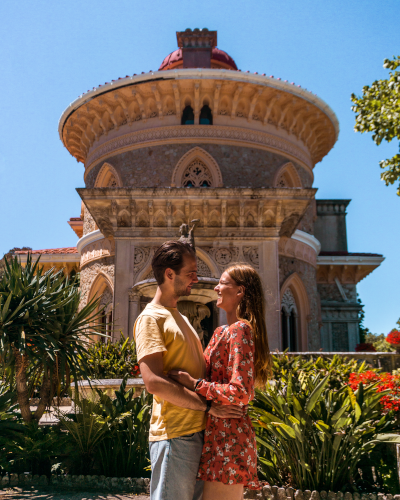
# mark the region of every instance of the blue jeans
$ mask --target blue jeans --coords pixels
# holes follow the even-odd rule
[[[167,440],[152,442],[149,443],[152,473],[150,485],[150,500],[201,500],[203,495],[203,481],[196,481],[204,440],[204,431],[199,432]]]

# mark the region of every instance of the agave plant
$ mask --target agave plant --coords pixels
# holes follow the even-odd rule
[[[53,268],[45,272],[38,261],[34,262],[28,253],[27,264],[23,267],[17,257],[5,262],[5,271],[0,283],[0,363],[8,379],[15,378],[17,398],[24,421],[39,420],[54,396],[69,386],[71,374],[76,382],[80,378],[87,378],[89,371],[83,355],[87,352],[88,340],[93,333],[101,333],[100,317],[103,311],[98,310],[98,300],[91,301],[80,310],[80,293],[75,281],[70,281],[62,271],[56,272]],[[40,385],[40,396],[37,410],[32,414],[29,404],[29,400],[34,382]]]
[[[351,480],[360,457],[371,450],[376,445],[372,441],[378,433],[390,427],[390,420],[380,412],[380,400],[382,393],[377,394],[375,385],[364,388],[361,383],[356,393],[346,384],[336,391],[329,388],[329,375],[323,378],[320,374],[313,374],[301,372],[296,377],[289,373],[270,385],[263,391],[257,390],[255,399],[250,410],[250,414],[257,433],[260,470],[272,484],[287,484],[300,489],[339,491],[345,483]]]

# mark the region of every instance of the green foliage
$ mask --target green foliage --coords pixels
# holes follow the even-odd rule
[[[329,388],[334,389],[339,389],[348,382],[350,373],[361,373],[372,368],[365,362],[359,363],[354,359],[335,355],[331,358],[323,356],[316,357],[308,355],[305,359],[301,356],[293,356],[286,354],[272,356],[272,364],[273,378],[279,381],[282,377],[288,377],[290,373],[297,377],[301,375],[314,376],[319,374],[324,377],[329,375],[328,384]]]
[[[354,104],[351,109],[356,113],[356,119],[355,130],[362,133],[367,132],[373,132],[372,138],[378,146],[383,140],[390,142],[394,139],[400,139],[400,71],[391,71],[389,79],[376,81],[370,86],[364,86],[362,98],[352,94],[351,99]],[[381,161],[380,165],[382,169],[387,169],[381,174],[381,178],[385,181],[386,185],[392,184],[400,179],[400,154],[396,154],[392,158]],[[400,64],[400,57],[394,57],[393,60],[385,59],[384,64],[384,68],[396,70]],[[400,183],[397,193],[400,197]]]
[[[96,312],[98,301],[92,301],[80,309],[80,293],[75,281],[70,281],[61,271],[57,272],[53,269],[44,272],[43,267],[39,266],[39,258],[34,264],[29,253],[26,265],[22,266],[17,257],[5,261],[5,271],[0,283],[0,363],[8,383],[15,377],[18,400],[23,418],[28,422],[32,419],[32,415],[29,409],[29,396],[35,383],[40,383],[40,402],[33,417],[38,421],[53,396],[60,393],[68,387],[71,374],[75,381],[88,377],[89,372],[85,356],[89,337],[94,333],[101,333],[100,317],[102,310]]]
[[[28,423],[20,424],[20,431],[8,437],[6,446],[4,448],[3,461],[0,460],[0,464],[5,472],[20,473],[28,471],[32,474],[44,475],[50,475],[51,471],[51,465],[54,458],[61,455],[65,437],[61,433],[58,427],[50,426],[39,426],[36,420]]]
[[[381,492],[390,493],[398,491],[397,463],[396,452],[394,445],[389,443],[378,443],[370,452],[362,456],[357,466],[358,473],[355,477],[355,483],[358,491],[365,492]]]
[[[386,335],[382,333],[381,335],[370,333],[372,332],[368,332],[365,337],[365,342],[372,343],[378,352],[396,352],[396,350],[395,346],[388,343],[385,339],[386,339]]]
[[[108,379],[123,378],[127,373],[132,377],[137,377],[139,373],[137,360],[135,343],[128,338],[126,340],[121,331],[121,336],[120,340],[114,343],[110,342],[106,344],[99,342],[91,344],[85,357],[86,362],[89,367],[90,371],[92,377],[98,379]]]
[[[98,391],[99,401],[91,401],[87,399],[76,399],[76,405],[77,411],[75,415],[59,413],[61,425],[69,432],[70,442],[70,458],[69,463],[75,464],[74,470],[79,474],[89,474],[95,470],[104,475],[116,477],[143,477],[145,468],[149,465],[148,436],[151,413],[152,396],[143,392],[140,397],[134,397],[134,387],[126,391],[126,382],[129,375],[125,375],[119,390],[115,392],[116,400]]]
[[[330,389],[330,377],[300,370],[296,375],[288,372],[266,387],[264,391],[257,390],[255,399],[249,412],[256,430],[259,447],[259,463],[263,474],[271,484],[288,484],[296,488],[315,490],[342,490],[351,480],[361,456],[371,450],[375,446],[371,441],[378,432],[384,431],[391,425],[388,417],[380,413],[380,399],[384,393],[377,394],[374,385],[365,388],[361,385],[355,393],[347,386],[343,385],[337,390]]]

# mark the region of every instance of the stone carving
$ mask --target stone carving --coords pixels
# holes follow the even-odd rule
[[[81,266],[83,266],[89,262],[100,258],[107,257],[114,254],[115,250],[115,245],[114,240],[102,239],[89,244],[83,248],[81,256]]]
[[[84,204],[84,216],[83,221],[84,219],[83,228],[83,235],[85,235],[96,230],[96,225],[94,220],[91,214]]]
[[[208,307],[204,304],[198,303],[191,301],[179,301],[177,305],[179,311],[189,319],[189,321],[198,334],[200,339],[204,345],[203,339],[204,337],[204,332],[201,325],[201,321],[206,317],[210,317],[211,313]]]
[[[195,247],[194,230],[196,226],[200,221],[199,219],[195,219],[191,221],[192,226],[191,226],[189,230],[189,225],[187,224],[183,224],[181,225],[179,230],[181,235],[178,241],[189,244],[190,245],[195,249]]]
[[[134,272],[137,273],[142,270],[146,263],[149,257],[151,249],[150,247],[135,247],[134,258]]]
[[[116,150],[139,144],[146,146],[146,142],[151,142],[154,146],[154,141],[170,143],[171,139],[176,140],[187,138],[212,139],[217,137],[221,140],[233,141],[235,145],[241,142],[258,144],[270,149],[285,153],[293,156],[311,171],[311,161],[309,156],[302,150],[287,140],[265,132],[213,125],[212,127],[199,127],[195,126],[185,127],[161,127],[148,130],[133,132],[106,142],[93,150],[87,158],[86,165],[85,177],[98,161],[109,156],[109,153],[115,152]]]
[[[105,313],[109,313],[112,308],[113,302],[113,294],[109,287],[107,287],[105,291],[103,293],[101,297],[100,303],[100,307],[106,306],[105,307]]]
[[[290,288],[287,288],[283,295],[281,303],[281,306],[288,315],[289,315],[293,312],[297,313],[297,308],[294,296]]]
[[[208,252],[212,257],[218,265],[221,270],[225,269],[227,267],[234,262],[238,260],[239,252],[239,247],[230,247],[228,248],[212,248],[208,249]]]
[[[114,257],[106,257],[89,263],[82,268],[80,274],[80,288],[82,297],[81,302],[81,308],[87,303],[88,296],[91,288],[94,281],[97,277],[101,273],[107,276],[110,282],[113,283],[114,281]]]
[[[154,273],[152,268],[151,267],[149,271],[146,275],[143,279],[143,280],[154,279],[155,279]]]
[[[246,261],[254,267],[257,268],[259,267],[259,254],[258,247],[256,246],[246,246],[244,247],[243,248],[243,254],[245,258]]]
[[[198,273],[197,271],[198,276],[203,277],[212,277],[212,273],[210,269],[206,263],[204,261],[197,257],[197,267]]]
[[[195,159],[187,166],[182,176],[182,183],[183,187],[212,187],[212,175],[205,163],[199,159]]]

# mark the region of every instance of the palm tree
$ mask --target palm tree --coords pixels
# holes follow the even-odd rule
[[[44,272],[43,267],[39,265],[39,258],[34,263],[29,253],[26,265],[22,266],[17,257],[6,260],[4,274],[0,282],[0,365],[7,377],[15,381],[18,402],[24,422],[39,421],[54,396],[69,388],[71,375],[77,385],[77,380],[89,377],[89,370],[85,358],[88,343],[92,334],[102,335],[101,316],[104,311],[98,309],[99,299],[90,301],[86,306],[80,308],[80,292],[75,280],[69,280],[62,271],[56,272],[54,268]],[[39,403],[36,411],[32,413],[28,402],[35,385],[39,385]]]

